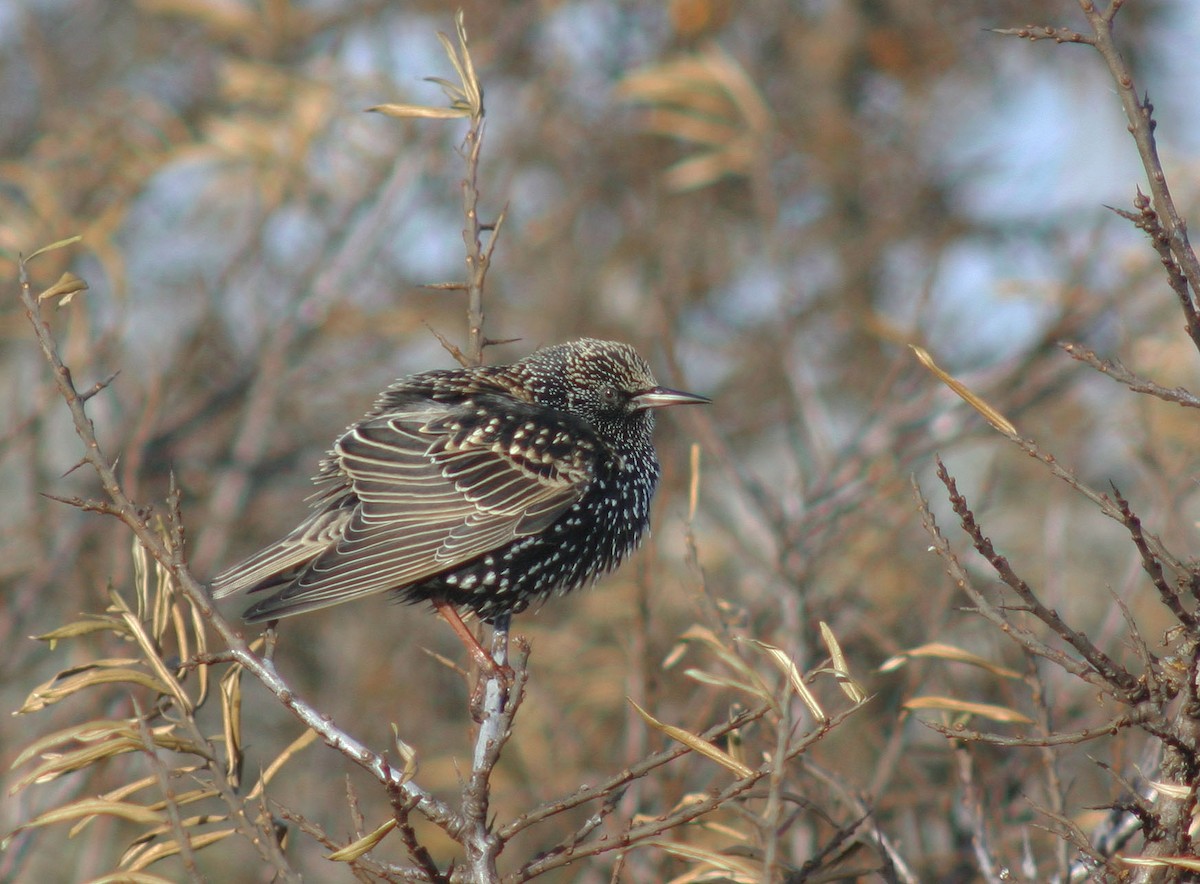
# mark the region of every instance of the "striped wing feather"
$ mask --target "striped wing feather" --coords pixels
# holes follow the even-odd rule
[[[316,502],[320,509],[284,539],[215,578],[214,595],[279,590],[246,612],[247,621],[273,619],[424,581],[545,528],[579,500],[592,480],[595,457],[603,445],[585,423],[563,413],[557,426],[546,424],[545,410],[537,409],[541,433],[528,437],[533,407],[507,401],[503,410],[491,409],[485,419],[471,402],[455,406],[428,406],[380,415],[350,428],[336,443],[321,478],[333,484]],[[540,454],[562,446],[582,453],[570,463]]]

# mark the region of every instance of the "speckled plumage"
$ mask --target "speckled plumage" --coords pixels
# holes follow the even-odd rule
[[[652,445],[653,409],[667,405],[706,402],[705,398],[658,387],[646,362],[629,345],[588,339],[545,348],[511,365],[432,371],[403,378],[384,391],[369,414],[342,433],[321,465],[311,515],[286,537],[215,577],[212,594],[218,598],[238,593],[269,593],[243,614],[249,623],[271,620],[391,590],[405,601],[444,601],[473,610],[486,621],[504,617],[552,594],[569,592],[616,568],[639,543],[648,525],[650,504],[661,471]]]

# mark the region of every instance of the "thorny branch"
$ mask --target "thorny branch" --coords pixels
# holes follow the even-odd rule
[[[462,830],[463,820],[451,808],[410,781],[405,782],[384,756],[371,750],[335,725],[328,715],[317,710],[302,699],[278,673],[273,662],[254,653],[241,633],[213,605],[207,589],[191,573],[186,563],[183,548],[173,541],[170,535],[163,537],[153,529],[147,510],[134,504],[125,493],[97,439],[94,426],[86,413],[85,401],[77,391],[69,369],[62,360],[52,331],[43,317],[30,285],[26,263],[22,260],[19,267],[20,298],[42,352],[51,369],[60,394],[68,406],[76,432],[84,446],[86,462],[94,469],[112,505],[105,510],[119,519],[130,529],[144,549],[161,565],[226,644],[230,656],[274,695],[279,702],[330,746],[372,774],[382,785],[397,788],[428,819],[454,837]]]

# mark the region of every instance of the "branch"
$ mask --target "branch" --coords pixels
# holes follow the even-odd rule
[[[979,731],[969,730],[957,726],[949,727],[935,722],[919,719],[922,724],[949,739],[966,742],[978,742],[1010,748],[1021,747],[1049,747],[1078,744],[1108,736],[1114,736],[1121,730],[1147,721],[1161,712],[1154,705],[1142,704],[1133,712],[1125,713],[1100,726],[1067,733],[1060,733],[1039,737],[1011,737]]]
[[[1186,222],[1180,215],[1168,187],[1165,173],[1158,155],[1154,132],[1153,107],[1147,96],[1139,97],[1132,72],[1116,45],[1114,34],[1114,20],[1121,5],[1120,0],[1113,0],[1103,12],[1097,9],[1094,0],[1077,0],[1093,32],[1095,38],[1091,42],[1106,63],[1117,90],[1146,174],[1155,212],[1162,223],[1163,235],[1170,248],[1170,253],[1191,288],[1191,293],[1181,292],[1188,320],[1188,333],[1200,349],[1200,325],[1197,321],[1195,295],[1200,289],[1200,263],[1189,241]]]
[[[1133,392],[1152,395],[1164,401],[1175,403],[1183,407],[1200,408],[1200,397],[1181,387],[1166,388],[1133,373],[1117,359],[1107,360],[1100,357],[1093,351],[1079,344],[1064,342],[1059,345],[1070,357],[1084,363],[1124,384]]]
[[[39,345],[52,371],[56,385],[71,414],[75,430],[85,449],[84,459],[95,471],[112,504],[108,511],[124,522],[146,551],[159,562],[226,644],[233,659],[260,682],[296,717],[320,736],[327,744],[370,773],[383,785],[397,788],[409,797],[418,811],[453,837],[462,830],[462,818],[449,807],[410,781],[405,782],[400,771],[395,770],[384,756],[371,750],[337,727],[330,718],[301,699],[279,675],[272,661],[260,657],[252,651],[242,635],[213,605],[207,588],[194,577],[186,565],[183,548],[169,535],[164,538],[151,525],[145,511],[133,503],[126,495],[96,437],[94,426],[86,413],[85,402],[74,386],[69,368],[63,362],[51,329],[43,318],[30,286],[26,260],[19,261],[20,298]]]
[[[582,787],[572,794],[548,803],[517,818],[499,831],[500,838],[507,841],[519,832],[536,824],[545,819],[591,801],[599,800],[659,767],[693,751],[684,744],[674,743],[669,746],[650,755],[600,783]],[[725,735],[763,717],[773,708],[768,704],[761,704],[699,734],[704,741],[712,742]]]
[[[932,539],[932,547],[942,560],[951,579],[965,592],[975,605],[975,610],[1007,636],[1020,645],[1026,653],[1046,659],[1073,675],[1090,684],[1100,687],[1109,687],[1097,672],[1075,659],[1037,639],[1029,630],[1010,620],[1006,613],[989,601],[972,583],[969,576],[940,529],[925,497],[914,478],[913,486],[917,499],[923,527]],[[939,468],[945,468],[938,459]]]
[[[998,576],[1021,600],[1029,612],[1075,649],[1110,687],[1119,691],[1128,703],[1137,703],[1145,700],[1146,688],[1136,678],[1102,651],[1084,634],[1073,629],[1053,610],[1045,606],[1027,583],[1016,574],[1006,557],[997,553],[989,537],[984,534],[965,498],[958,490],[955,481],[939,458],[937,462],[937,475],[946,487],[952,508],[978,552],[986,558]]]
[[[577,845],[572,850],[539,857],[524,865],[510,880],[524,881],[581,859],[615,850],[628,850],[658,835],[696,819],[730,802],[748,791],[770,774],[773,767],[801,754],[859,709],[856,706],[826,720],[792,746],[786,756],[764,764],[747,776],[740,777],[722,789],[708,792],[700,800],[685,803],[671,812],[630,826],[616,838],[603,839],[587,845]]]

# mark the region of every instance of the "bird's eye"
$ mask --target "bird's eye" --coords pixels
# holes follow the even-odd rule
[[[616,404],[619,399],[619,392],[613,385],[605,385],[600,392],[601,400],[604,404],[609,405]]]

